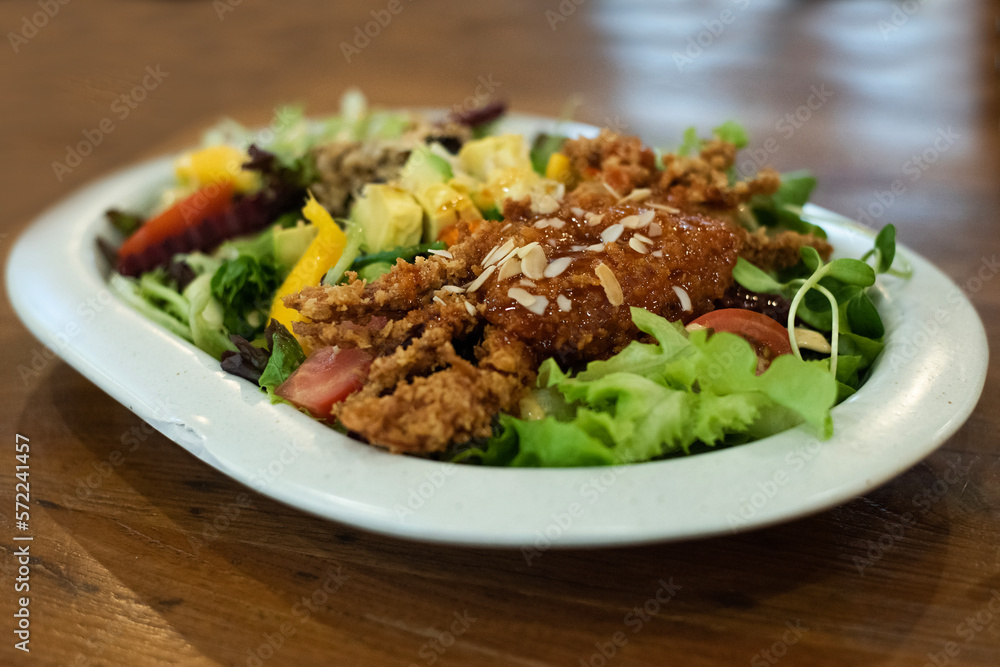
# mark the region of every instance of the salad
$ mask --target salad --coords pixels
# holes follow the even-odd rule
[[[393,452],[494,466],[576,466],[633,463],[739,445],[804,423],[822,439],[832,435],[831,408],[858,390],[883,346],[884,326],[869,293],[879,273],[894,273],[895,231],[887,225],[864,257],[833,259],[825,233],[801,214],[816,181],[806,172],[739,174],[733,165],[748,139],[739,124],[727,122],[702,139],[693,127],[674,151],[658,151],[605,130],[595,137],[509,135],[497,128],[505,107],[498,104],[440,119],[370,108],[359,92],[350,91],[334,117],[310,122],[299,108],[282,108],[269,128],[255,133],[229,120],[207,132],[202,146],[177,158],[174,181],[151,212],[107,211],[118,237],[100,244],[113,267],[108,284],[123,300],[155,322],[220,360],[223,369],[258,385],[274,402],[283,401],[345,433]]]

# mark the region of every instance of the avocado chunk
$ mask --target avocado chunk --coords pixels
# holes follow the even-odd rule
[[[273,254],[278,271],[282,277],[287,275],[305,252],[309,245],[316,236],[318,231],[316,226],[300,224],[294,227],[286,228],[272,228]]]
[[[436,155],[427,147],[421,146],[411,152],[401,171],[399,182],[400,187],[414,194],[421,192],[429,186],[433,184],[443,183],[453,177],[453,171],[447,160],[440,156]]]
[[[449,185],[441,183],[431,185],[415,195],[426,213],[424,221],[423,242],[428,243],[437,240],[443,229],[462,220],[469,221],[482,220],[482,215],[470,198]]]
[[[399,186],[412,193],[423,209],[425,214],[423,225],[422,239],[426,244],[435,241],[443,229],[462,220],[472,221],[481,219],[482,216],[470,198],[448,183],[454,174],[449,162],[426,147],[420,147],[413,151],[404,166],[399,181]]]
[[[481,181],[490,181],[496,172],[506,169],[533,170],[528,148],[523,136],[512,134],[493,136],[467,142],[459,152],[459,161],[462,169]]]
[[[423,209],[411,194],[397,187],[385,184],[368,184],[363,189],[361,195],[356,201],[352,209],[351,217],[360,227],[363,237],[363,247],[368,252],[376,252],[400,246],[414,245],[420,242],[423,232]]]

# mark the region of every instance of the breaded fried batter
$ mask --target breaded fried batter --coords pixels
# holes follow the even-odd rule
[[[752,233],[739,229],[742,237],[740,255],[753,264],[765,270],[771,270],[792,267],[801,260],[800,249],[807,245],[816,249],[824,261],[828,261],[833,249],[826,240],[811,234],[801,234],[789,231],[781,232],[773,236],[767,236],[762,228]]]
[[[534,253],[541,253],[543,269],[552,264],[551,273],[566,265],[556,276],[526,274],[526,258],[520,260],[521,269],[498,280],[488,280],[479,296],[487,321],[527,342],[543,356],[555,356],[564,364],[592,358],[604,358],[620,350],[639,334],[631,320],[630,307],[641,307],[672,320],[688,321],[711,309],[712,301],[722,296],[732,282],[731,275],[739,246],[738,237],[727,223],[697,214],[689,215],[656,210],[634,202],[623,202],[595,213],[568,206],[548,215],[533,214],[526,206],[510,205],[505,208],[505,219],[512,224],[511,240],[520,248],[535,244]],[[509,292],[518,289],[549,304],[540,314],[516,305]],[[622,298],[609,299],[606,281],[616,280]],[[687,303],[683,303],[677,289],[686,293]],[[550,220],[559,220],[559,227],[551,226]]]
[[[543,359],[554,355],[563,366],[611,356],[640,335],[631,320],[630,307],[641,307],[671,320],[689,321],[710,310],[733,284],[732,271],[739,255],[768,270],[796,264],[801,246],[812,245],[826,258],[831,248],[823,239],[787,232],[771,237],[738,226],[739,210],[756,193],[774,193],[779,183],[777,173],[766,169],[749,181],[729,182],[736,148],[719,140],[706,143],[697,157],[666,156],[662,170],[657,168],[654,154],[634,137],[623,137],[604,131],[598,138],[569,140],[562,149],[570,159],[578,181],[555,211],[538,212],[530,199],[504,202],[504,221],[482,221],[474,231],[461,222],[459,242],[449,247],[450,258],[437,255],[397,264],[390,272],[369,284],[350,274],[347,284],[306,288],[284,301],[310,319],[293,326],[311,349],[332,345],[364,348],[376,355],[365,387],[334,407],[332,415],[355,434],[395,452],[430,453],[489,434],[499,411],[515,411]]]
[[[449,443],[490,436],[493,416],[498,412],[514,410],[528,383],[534,381],[536,361],[525,345],[510,340],[495,329],[487,329],[482,349],[479,368],[458,355],[449,340],[442,340],[433,346],[429,340],[410,353],[418,344],[376,361],[371,369],[376,381],[334,407],[333,414],[349,429],[395,452],[419,453],[439,451]],[[423,365],[439,371],[411,378],[398,377],[402,368],[416,369]],[[399,380],[391,393],[382,393],[378,390],[391,375]]]

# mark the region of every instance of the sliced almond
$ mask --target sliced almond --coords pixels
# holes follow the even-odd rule
[[[828,340],[820,333],[816,331],[802,328],[794,328],[795,340],[799,348],[809,349],[820,353],[829,354],[832,352],[832,348]]]
[[[433,301],[437,303],[442,306],[446,305],[445,301],[438,296],[436,294],[433,298]]]
[[[559,208],[559,201],[551,195],[546,194],[532,199],[531,210],[543,214],[548,214],[553,212]]]
[[[529,279],[525,278],[524,278],[519,281],[520,286],[521,285],[527,287],[531,287],[533,288],[537,286],[535,282]]]
[[[547,308],[549,302],[547,298],[543,296],[537,296],[535,300],[531,306],[525,306],[528,310],[537,315],[542,315]]]
[[[502,258],[506,256],[514,247],[514,242],[512,239],[508,239],[504,244],[490,253],[483,261],[483,266],[488,267],[498,262]]]
[[[479,289],[482,285],[496,269],[496,265],[491,265],[484,270],[476,279],[466,286],[467,293],[472,293]]]
[[[648,254],[649,251],[645,244],[644,244],[634,236],[629,240],[629,245],[632,249],[641,254]]]
[[[536,245],[521,261],[521,271],[529,278],[535,280],[543,278],[548,262],[544,249],[540,246]]]
[[[586,213],[587,212],[583,209],[579,207],[573,207],[570,209],[572,213],[578,217],[585,217]]]
[[[559,295],[557,298],[557,303],[559,310],[564,312],[568,312],[572,309],[572,304],[571,300],[567,297],[563,295]]]
[[[654,220],[655,216],[655,211],[651,210],[645,210],[638,214],[638,228],[642,228],[647,226]]]
[[[508,290],[507,296],[519,304],[527,308],[534,304],[538,298],[520,287],[513,287]]]
[[[427,251],[431,254],[449,259],[453,259],[453,255],[449,251],[440,249],[430,249]]]
[[[651,195],[651,190],[647,188],[637,188],[619,200],[619,203],[627,201],[641,201],[647,198]]]
[[[651,203],[647,203],[646,206],[660,210],[670,213],[680,213],[680,210],[674,207],[669,206],[661,204]]]
[[[673,286],[672,289],[678,297],[680,301],[683,312],[693,312],[692,303],[688,292],[680,286]]]
[[[560,229],[564,227],[566,222],[558,218],[544,218],[536,221],[532,226],[538,229],[543,229],[547,228]]]
[[[604,290],[609,303],[613,306],[621,306],[624,300],[621,287],[614,273],[608,266],[601,262],[595,267],[595,272]]]
[[[648,237],[640,233],[636,232],[633,237],[644,243],[647,244],[653,244],[652,240]]]
[[[603,185],[615,198],[617,200],[621,199],[621,195],[605,181],[601,180]]]
[[[495,263],[499,266],[509,261],[513,258],[519,254],[519,248],[514,248],[507,253],[498,261]]]
[[[661,250],[656,250],[651,253],[651,257],[662,258],[663,256],[663,251]]]
[[[469,301],[464,301],[464,304],[467,311],[471,316],[475,316],[477,313],[475,306]]]
[[[536,247],[540,244],[537,242],[532,242],[524,246],[517,248],[517,255],[522,259]]]
[[[460,286],[452,285],[444,285],[441,289],[448,292],[453,293],[460,293],[465,292],[465,288]]]
[[[647,231],[649,236],[654,238],[660,236],[662,233],[662,227],[657,223],[654,222],[649,225],[649,227]]]
[[[616,223],[606,228],[601,234],[601,239],[603,243],[612,243],[616,241],[624,231],[625,227],[622,223]]]
[[[585,216],[587,226],[595,226],[599,224],[603,221],[604,214],[595,214],[588,211]]]
[[[573,258],[569,257],[559,257],[548,264],[545,269],[543,274],[545,278],[552,278],[556,277],[565,271],[573,261]]]
[[[587,247],[586,250],[595,252],[599,252],[604,250],[604,244],[598,243]]]
[[[521,261],[516,258],[511,258],[511,259],[501,264],[497,279],[500,281],[519,275],[521,272]]]

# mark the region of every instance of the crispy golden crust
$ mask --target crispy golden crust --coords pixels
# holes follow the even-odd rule
[[[457,354],[450,340],[437,332],[426,335],[412,344],[374,362],[369,382],[363,389],[335,407],[333,413],[348,429],[395,452],[420,453],[440,451],[449,444],[490,436],[492,420],[496,412],[513,410],[534,376],[535,359],[524,345],[493,329],[487,329],[483,343],[477,351],[480,361],[478,367]]]
[[[780,182],[776,173],[767,169],[749,181],[728,182],[736,149],[720,141],[708,142],[698,156],[665,158],[664,170],[657,169],[654,154],[636,139],[603,132],[598,138],[570,140],[564,147],[578,180],[555,212],[535,213],[530,200],[505,202],[503,222],[485,221],[473,232],[463,222],[459,242],[449,247],[450,258],[439,256],[403,263],[371,284],[350,275],[347,285],[306,288],[284,301],[310,319],[293,327],[312,349],[330,345],[367,348],[376,356],[366,386],[335,407],[332,414],[357,435],[396,452],[428,453],[442,451],[451,444],[489,435],[497,412],[515,411],[541,360],[553,355],[564,365],[610,356],[640,335],[631,320],[630,307],[641,307],[672,320],[688,321],[708,311],[732,284],[732,269],[739,255],[767,269],[797,264],[800,248],[807,243],[828,257],[831,248],[823,239],[786,232],[772,237],[748,232],[737,225],[739,207],[757,193],[773,193]]]
[[[805,235],[789,231],[781,232],[773,236],[767,236],[762,228],[752,233],[740,229],[741,241],[740,256],[755,265],[766,270],[780,269],[795,266],[801,260],[800,249],[805,246],[810,246],[816,249],[824,261],[828,260],[833,248],[826,240],[811,234]]]

